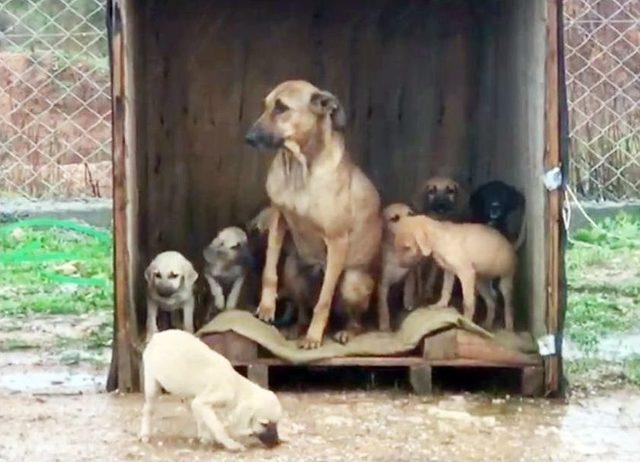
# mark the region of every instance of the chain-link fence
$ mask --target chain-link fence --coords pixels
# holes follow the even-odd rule
[[[582,198],[617,200],[640,199],[640,0],[566,0],[565,5],[565,47],[571,133],[571,183]]]
[[[107,197],[111,192],[109,80],[106,35],[104,28],[104,0],[0,0],[0,196],[15,195],[32,198]],[[640,0],[565,0],[567,77],[570,110],[572,159],[571,182],[582,198],[623,200],[640,198]]]
[[[0,197],[57,198],[104,197],[111,195],[109,74],[104,14],[104,0],[0,0]]]

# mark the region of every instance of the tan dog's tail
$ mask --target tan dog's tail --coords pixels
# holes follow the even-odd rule
[[[518,251],[523,244],[526,238],[526,217],[523,213],[521,224],[521,225],[518,237],[514,245],[515,250]]]

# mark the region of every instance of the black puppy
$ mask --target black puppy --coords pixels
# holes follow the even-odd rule
[[[494,180],[482,185],[474,191],[470,198],[470,208],[475,222],[484,223],[498,230],[506,237],[513,242],[517,240],[516,248],[520,246],[524,228],[524,217],[525,199],[522,193],[521,193],[513,187],[499,180]],[[520,214],[521,226],[514,229],[513,222],[516,212]],[[520,228],[520,232],[516,231]]]

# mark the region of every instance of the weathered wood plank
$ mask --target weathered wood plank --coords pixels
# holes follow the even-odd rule
[[[544,163],[546,172],[556,167],[560,167],[561,162],[560,153],[559,82],[558,78],[559,74],[558,51],[562,45],[558,43],[558,28],[562,26],[559,20],[558,0],[547,0],[546,23],[546,44],[547,48],[545,62],[545,140]],[[546,315],[547,333],[554,335],[559,334],[559,314],[561,305],[560,282],[560,252],[562,197],[562,188],[547,192],[547,211],[546,215],[547,235],[547,250],[546,254],[547,270],[547,304]],[[560,387],[560,374],[559,361],[557,357],[550,357],[545,360],[546,379],[545,386],[547,394],[556,393]]]
[[[131,149],[135,142],[134,136],[133,99],[132,64],[128,38],[132,32],[128,14],[131,5],[125,0],[112,2],[111,35],[111,56],[113,131],[114,238],[115,242],[114,258],[115,276],[115,336],[113,360],[118,365],[117,370],[111,369],[112,374],[117,372],[117,377],[111,375],[108,381],[108,388],[124,391],[136,391],[140,387],[139,376],[138,327],[134,292],[135,282],[135,269],[137,242],[136,230],[137,200],[135,158]]]
[[[409,367],[409,381],[412,388],[416,394],[423,395],[431,394],[433,389],[432,386],[432,368],[428,365],[421,365],[417,366],[413,366]]]
[[[540,356],[524,354],[504,347],[496,342],[459,329],[452,329],[426,338],[424,344],[424,357],[427,361],[468,360],[483,362],[490,364],[498,364],[518,366],[540,364]]]

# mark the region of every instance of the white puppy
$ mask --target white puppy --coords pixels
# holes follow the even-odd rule
[[[143,409],[140,435],[141,441],[148,442],[151,431],[150,422],[154,400],[160,393],[162,387],[168,392],[184,398],[192,398],[191,407],[197,426],[198,437],[205,443],[214,440],[229,450],[238,451],[245,448],[232,437],[255,436],[268,448],[279,444],[277,426],[282,414],[280,402],[274,393],[259,386],[237,373],[227,359],[215,352],[193,335],[179,330],[168,330],[156,334],[150,341],[143,354],[145,403]]]
[[[206,262],[204,273],[209,285],[211,293],[214,299],[214,304],[218,310],[232,309],[237,307],[238,298],[252,259],[248,244],[247,234],[239,227],[227,227],[220,231],[210,244],[204,249],[203,255]],[[225,292],[229,293],[225,298]]]
[[[173,311],[179,309],[183,310],[184,329],[190,332],[194,332],[193,318],[194,314],[194,300],[193,287],[198,275],[190,262],[181,254],[175,251],[167,251],[157,255],[148,266],[144,273],[147,284],[147,339],[158,331],[157,324],[157,317],[158,309]]]
[[[388,300],[389,292],[390,287],[404,280],[403,291],[403,304],[405,308],[412,309],[415,302],[415,286],[416,282],[414,278],[415,274],[409,268],[401,266],[395,251],[394,244],[396,226],[400,219],[407,216],[413,215],[412,209],[408,205],[400,203],[395,203],[386,207],[383,211],[383,221],[384,229],[382,245],[382,273],[380,281],[378,285],[378,297],[377,295],[379,328],[382,332],[391,330]]]

